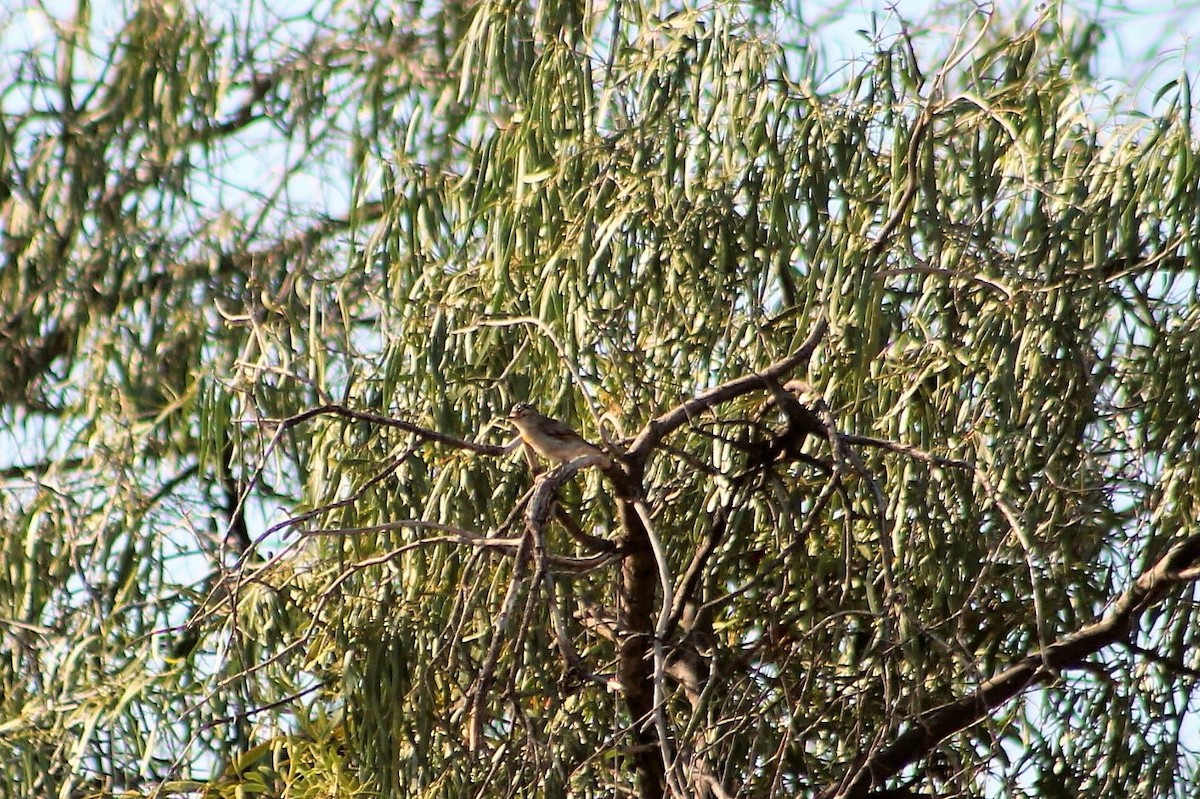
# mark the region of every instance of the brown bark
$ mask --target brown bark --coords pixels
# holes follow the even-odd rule
[[[609,474],[617,491],[619,520],[622,528],[621,550],[623,559],[622,566],[618,625],[621,635],[617,672],[627,710],[632,723],[632,756],[636,772],[640,799],[658,799],[664,795],[665,771],[657,735],[652,722],[654,699],[652,652],[654,630],[653,615],[656,608],[657,571],[648,533],[634,505],[641,492],[641,469],[632,472],[614,468]]]

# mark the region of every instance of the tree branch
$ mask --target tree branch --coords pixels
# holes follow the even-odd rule
[[[864,799],[872,789],[929,754],[942,740],[982,720],[993,711],[1028,688],[1054,679],[1060,670],[1081,665],[1084,659],[1123,639],[1146,610],[1161,601],[1174,586],[1200,579],[1200,573],[1188,570],[1200,557],[1200,533],[1182,539],[1139,577],[1130,588],[1116,599],[1108,613],[1077,631],[1035,651],[984,682],[973,691],[952,702],[919,714],[893,742],[868,756],[852,769],[838,785],[826,788],[819,796],[823,799]]]
[[[662,439],[709,408],[757,390],[769,387],[769,381],[777,380],[808,361],[829,328],[827,319],[821,318],[798,349],[786,357],[771,364],[762,372],[743,376],[726,382],[701,393],[647,423],[627,451],[626,459],[633,463],[643,463]]]
[[[433,430],[427,429],[406,421],[370,412],[359,411],[335,404],[325,404],[283,419],[270,420],[280,425],[282,430],[289,429],[320,415],[335,415],[355,421],[364,422],[397,429],[414,434],[428,442],[439,443],[483,455],[494,456],[502,456],[511,451],[509,447],[499,445],[483,444],[463,439]]]

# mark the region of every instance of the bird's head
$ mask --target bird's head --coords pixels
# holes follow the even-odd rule
[[[529,403],[522,402],[514,405],[507,416],[511,420],[518,420],[528,418],[536,413],[533,408]]]

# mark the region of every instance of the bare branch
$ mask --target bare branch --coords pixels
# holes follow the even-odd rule
[[[822,317],[798,349],[788,356],[769,365],[763,372],[739,377],[705,391],[675,407],[666,413],[650,421],[637,436],[627,452],[627,460],[632,463],[643,463],[660,441],[674,431],[713,406],[726,402],[754,391],[768,388],[769,381],[777,380],[808,361],[828,330],[828,321]]]
[[[473,442],[433,430],[427,429],[406,421],[370,412],[359,411],[335,404],[325,404],[284,419],[265,421],[280,424],[280,430],[287,430],[320,415],[333,415],[348,419],[402,430],[414,434],[426,441],[438,443],[488,456],[502,456],[510,451],[510,447]]]
[[[966,470],[974,470],[974,466],[968,461],[936,455],[910,445],[873,437],[853,434],[842,434],[842,438],[845,442],[856,445],[881,449],[910,457],[915,460],[946,468],[950,468]]]
[[[839,785],[829,787],[819,795],[825,799],[865,799],[871,789],[928,755],[942,740],[982,720],[999,707],[1029,688],[1054,679],[1060,670],[1081,666],[1085,658],[1123,639],[1145,611],[1162,600],[1173,587],[1195,581],[1200,575],[1186,571],[1200,559],[1200,533],[1182,539],[1114,601],[1108,613],[1098,620],[1032,653],[984,682],[973,691],[952,702],[922,713],[908,723],[907,729],[890,744],[873,753],[850,771]]]
[[[533,536],[526,532],[517,551],[512,578],[500,611],[493,623],[492,637],[487,654],[471,692],[470,705],[470,724],[467,737],[468,749],[473,752],[479,752],[483,742],[483,730],[485,718],[485,705],[494,683],[502,647],[522,586],[526,583],[533,543]]]

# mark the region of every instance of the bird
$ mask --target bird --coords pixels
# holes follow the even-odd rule
[[[605,463],[612,463],[599,448],[585,440],[565,423],[537,412],[530,404],[522,402],[513,406],[509,414],[508,418],[517,430],[523,442],[544,458],[554,463],[563,463],[587,456],[600,456]]]

